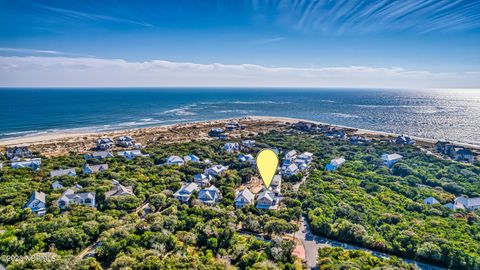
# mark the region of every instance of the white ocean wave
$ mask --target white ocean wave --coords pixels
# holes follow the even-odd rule
[[[348,114],[342,113],[332,113],[330,114],[337,117],[346,118],[361,118],[357,115]]]

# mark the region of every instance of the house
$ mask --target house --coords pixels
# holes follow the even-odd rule
[[[253,204],[254,204],[254,196],[248,188],[246,188],[241,191],[237,191],[236,194],[234,202],[235,202],[235,206],[236,208],[240,208],[244,206],[244,205]]]
[[[454,202],[455,203],[448,203],[443,205],[443,206],[448,208],[454,211],[460,209],[465,209],[464,205],[463,204]]]
[[[124,186],[120,184],[117,180],[112,180],[112,184],[114,185],[113,189],[110,190],[105,193],[105,198],[107,199],[112,197],[123,196],[135,196],[135,194],[133,192],[133,187],[131,186]]]
[[[188,154],[190,155],[184,156],[184,161],[187,162],[191,162],[196,163],[200,162],[200,158],[197,156],[193,154]]]
[[[239,151],[239,144],[237,143],[233,143],[229,142],[224,144],[224,150],[230,153],[232,153],[238,151]]]
[[[298,167],[295,163],[294,163],[282,168],[282,174],[288,177],[298,174],[300,171]]]
[[[198,186],[202,187],[206,187],[210,186],[210,181],[214,179],[214,178],[212,175],[208,174],[198,174],[194,175],[194,181]]]
[[[317,131],[318,130],[318,126],[314,123],[309,122],[299,121],[293,125],[293,128],[302,131],[306,132],[310,132]]]
[[[201,202],[207,205],[213,205],[219,202],[222,197],[221,192],[213,185],[209,187],[201,190],[199,191],[198,198]]]
[[[209,168],[205,169],[205,174],[214,176],[218,176],[223,174],[223,173],[229,168],[222,165],[214,165]]]
[[[348,142],[355,145],[367,145],[371,142],[370,139],[361,136],[355,135],[348,139]]]
[[[72,204],[76,204],[83,205],[91,207],[95,207],[95,193],[93,192],[76,193],[73,189],[70,188],[65,191],[64,191],[60,197],[57,201],[57,203],[60,209],[65,209],[68,205]]]
[[[217,137],[223,134],[224,132],[225,131],[221,128],[213,128],[209,131],[208,135],[211,137]]]
[[[415,145],[415,140],[408,136],[402,135],[401,135],[397,137],[394,142],[395,144],[406,145]]]
[[[433,197],[429,197],[425,199],[424,198],[424,203],[427,205],[432,205],[441,203],[438,200]]]
[[[55,190],[62,189],[63,187],[63,185],[57,180],[51,184],[51,187]]]
[[[381,158],[386,166],[389,168],[390,168],[397,162],[403,158],[404,157],[396,153],[392,154],[383,154],[381,157]]]
[[[33,158],[28,160],[22,161],[12,162],[11,164],[11,168],[15,169],[20,168],[27,168],[37,171],[40,169],[41,163],[41,158]]]
[[[131,147],[135,146],[135,140],[130,136],[121,136],[116,139],[116,145],[123,147]]]
[[[256,141],[254,140],[243,140],[241,143],[242,147],[245,148],[250,148],[250,149],[254,147],[256,143]]]
[[[54,170],[50,172],[50,176],[51,178],[63,176],[76,176],[76,173],[75,168],[70,168],[66,169],[62,169]]]
[[[324,133],[327,137],[339,139],[344,140],[348,139],[346,133],[342,130],[332,129],[330,130],[329,130]]]
[[[281,192],[281,181],[282,183],[281,175],[277,174],[275,174],[270,184],[269,189],[277,195],[279,195]]]
[[[166,164],[169,165],[177,165],[181,166],[185,163],[183,159],[178,156],[169,156],[167,159]]]
[[[6,150],[6,155],[7,159],[11,160],[15,158],[17,159],[26,158],[31,158],[33,157],[33,153],[29,150],[27,146],[16,146],[12,147],[8,147]]]
[[[457,161],[465,162],[469,163],[473,163],[475,158],[474,159],[474,155],[472,151],[468,149],[463,148],[456,151],[455,151],[454,155],[454,159]]]
[[[182,186],[179,190],[174,193],[173,196],[180,201],[186,203],[189,201],[193,193],[194,192],[199,190],[199,186],[195,183],[188,183],[190,184],[182,185]]]
[[[313,154],[309,152],[304,152],[296,157],[296,162],[301,163],[309,164],[313,159]]]
[[[114,156],[112,152],[108,151],[97,151],[99,152],[94,152],[89,154],[85,154],[84,157],[85,160],[94,159],[102,160],[103,159],[109,158],[113,158]]]
[[[275,210],[278,208],[279,202],[279,197],[276,196],[274,192],[264,189],[263,191],[258,194],[257,199],[256,208],[261,209],[268,209]]]
[[[91,174],[95,173],[102,172],[108,169],[108,164],[92,165],[86,163],[83,168],[83,170],[82,168],[83,174]]]
[[[146,154],[142,154],[140,150],[128,150],[126,151],[118,151],[117,154],[119,156],[121,156],[129,160],[135,159],[137,157],[147,157],[150,155]]]
[[[242,129],[242,127],[239,123],[235,122],[229,122],[231,123],[227,123],[225,127],[228,131],[238,130]]]
[[[285,154],[284,159],[286,161],[293,161],[295,160],[297,155],[297,151],[295,150],[291,150],[289,151]]]
[[[252,164],[255,164],[256,162],[255,158],[250,154],[245,155],[241,154],[240,154],[237,159],[242,162],[248,162]]]
[[[462,196],[461,197],[457,197],[454,201],[455,204],[460,204],[464,206],[464,208],[468,209],[469,210],[475,210],[480,209],[480,197],[471,198],[467,198]]]
[[[23,209],[27,208],[31,209],[32,212],[37,214],[38,215],[45,215],[46,211],[46,194],[42,192],[34,191],[30,196],[28,200],[24,206]]]
[[[97,140],[96,148],[99,150],[108,150],[112,148],[114,144],[113,140],[110,138],[101,138]]]
[[[335,171],[339,168],[346,162],[345,158],[341,157],[340,158],[336,158],[331,160],[330,163],[325,166],[325,170],[328,171]]]

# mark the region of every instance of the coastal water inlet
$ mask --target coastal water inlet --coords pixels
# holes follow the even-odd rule
[[[275,174],[278,164],[278,157],[276,153],[272,150],[270,149],[262,149],[257,156],[256,161],[257,168],[263,181],[263,182],[268,189],[270,185]]]

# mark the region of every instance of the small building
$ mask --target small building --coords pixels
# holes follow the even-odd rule
[[[392,154],[383,154],[381,157],[381,158],[386,166],[389,168],[390,168],[397,162],[403,158],[404,157],[396,153]]]
[[[10,160],[14,159],[31,158],[33,157],[33,153],[28,149],[28,146],[13,146],[15,147],[10,147],[6,148],[6,158]]]
[[[242,162],[248,162],[252,164],[255,164],[256,162],[255,158],[250,154],[245,155],[241,154],[240,154],[237,159]]]
[[[224,129],[220,128],[213,128],[209,131],[208,135],[211,137],[218,137],[220,136],[225,132]]]
[[[278,209],[279,203],[279,199],[275,194],[275,193],[266,189],[263,190],[263,191],[258,194],[257,199],[256,208],[261,209],[267,209],[274,210]]]
[[[239,151],[239,144],[237,143],[233,143],[229,142],[224,144],[224,150],[230,153],[232,153],[238,151]]]
[[[252,192],[247,188],[246,188],[241,191],[237,191],[236,194],[235,200],[234,200],[236,209],[237,208],[240,208],[246,205],[253,204],[254,204],[254,196]]]
[[[308,164],[313,160],[313,153],[308,152],[304,152],[296,157],[296,162],[298,162]]]
[[[110,138],[99,138],[101,139],[97,139],[96,148],[99,150],[108,150],[112,148],[114,144],[113,140]]]
[[[472,151],[468,149],[463,148],[456,151],[455,151],[454,155],[454,159],[457,161],[471,163],[473,163],[475,158],[473,153]]]
[[[433,197],[429,197],[425,199],[424,198],[424,202],[427,206],[428,205],[440,204],[440,202],[436,199]]]
[[[57,201],[57,203],[60,209],[65,209],[68,205],[73,204],[83,205],[91,207],[95,207],[95,193],[93,192],[76,193],[73,189],[70,188],[65,191],[64,191],[60,197]]]
[[[184,161],[188,163],[189,162],[196,163],[200,162],[200,158],[197,156],[193,154],[188,154],[190,155],[184,156]]]
[[[169,165],[176,165],[181,166],[185,164],[183,163],[185,163],[183,159],[178,156],[169,156],[167,159],[166,164]]]
[[[298,167],[295,163],[294,163],[287,166],[282,169],[282,174],[288,177],[298,174],[300,171]]]
[[[241,143],[242,147],[246,149],[247,148],[251,149],[255,146],[256,142],[255,140],[243,140]]]
[[[137,157],[147,157],[150,155],[146,154],[141,154],[143,153],[139,150],[128,150],[126,151],[118,151],[117,154],[119,156],[121,156],[129,160],[132,160],[136,158]]]
[[[291,150],[289,151],[285,154],[284,159],[285,161],[289,161],[293,162],[296,159],[297,155],[297,151],[295,150]]]
[[[415,140],[408,136],[402,135],[401,135],[397,137],[394,142],[395,144],[406,145],[415,145]]]
[[[480,209],[480,197],[471,198],[467,198],[462,196],[461,197],[457,197],[454,201],[455,204],[460,204],[464,206],[464,208],[468,209],[469,210],[475,210]]]
[[[367,145],[371,142],[368,138],[356,135],[352,135],[348,140],[349,143],[355,145],[360,145],[362,146]]]
[[[229,168],[222,165],[214,165],[204,170],[205,174],[214,176],[218,176],[223,174]]]
[[[345,158],[341,157],[340,158],[336,158],[331,160],[330,163],[325,166],[325,170],[328,171],[335,171],[339,168],[346,162]]]
[[[50,176],[51,178],[63,176],[76,176],[76,173],[75,168],[70,168],[66,169],[62,169],[54,170],[50,172]]]
[[[31,209],[32,212],[35,213],[40,216],[45,215],[46,211],[46,194],[42,192],[34,191],[30,196],[23,208],[27,208]]]
[[[242,129],[242,127],[239,123],[235,122],[230,122],[225,125],[225,129],[229,131],[238,130]]]
[[[455,203],[449,203],[442,205],[445,207],[450,209],[454,211],[460,209],[465,209],[464,205],[463,204],[454,202]]]
[[[108,169],[108,164],[93,165],[86,163],[83,168],[83,170],[82,168],[83,174],[91,174],[95,173],[102,172]]]
[[[213,185],[207,188],[206,188],[199,191],[198,198],[201,202],[207,205],[214,205],[220,201],[222,197],[220,190],[218,189]]]
[[[105,198],[108,199],[112,197],[123,196],[135,196],[135,194],[133,192],[133,187],[131,186],[124,186],[120,184],[117,180],[112,180],[113,185],[114,185],[113,189],[110,190],[105,193]]]
[[[135,139],[134,139],[130,136],[121,136],[116,139],[116,145],[123,147],[131,147],[135,146]]]
[[[281,175],[277,174],[275,174],[270,184],[269,189],[277,195],[279,195],[281,192],[281,184],[282,180]]]
[[[210,181],[214,179],[214,178],[212,175],[208,174],[198,174],[194,175],[194,181],[198,186],[202,187],[206,187],[210,186]]]
[[[61,185],[60,181],[57,180],[55,181],[51,184],[52,189],[56,190],[64,188],[62,184]]]
[[[41,158],[33,158],[28,160],[22,161],[12,162],[11,164],[11,168],[15,169],[20,168],[28,168],[34,171],[38,171],[40,169],[41,163]]]
[[[178,200],[187,204],[191,197],[194,192],[199,190],[199,188],[197,184],[195,183],[191,183],[183,185],[182,186],[182,187],[172,195]]]
[[[95,159],[102,160],[108,158],[113,158],[114,156],[112,152],[108,151],[97,151],[99,152],[88,153],[90,154],[85,154],[84,157],[85,160]]]

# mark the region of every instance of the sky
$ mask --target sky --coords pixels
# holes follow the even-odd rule
[[[0,0],[0,87],[98,87],[221,86],[313,87],[438,88],[480,88],[480,1],[435,0],[362,1],[358,0],[313,1],[259,1],[161,0],[157,1],[46,1]]]

